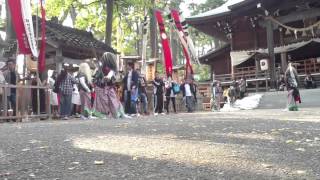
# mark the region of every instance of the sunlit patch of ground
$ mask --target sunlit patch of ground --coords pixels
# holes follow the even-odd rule
[[[94,151],[99,151],[130,156],[135,160],[142,158],[170,161],[180,163],[196,166],[204,165],[209,167],[227,170],[232,170],[256,172],[256,173],[272,175],[284,176],[284,172],[293,171],[288,167],[281,167],[275,164],[267,164],[267,168],[265,162],[258,162],[254,160],[247,153],[251,151],[244,146],[222,144],[220,143],[214,143],[206,141],[182,140],[171,134],[163,135],[142,136],[116,135],[109,134],[107,135],[103,135],[87,138],[73,138],[73,145],[77,148]],[[258,139],[272,139],[271,136],[254,135],[244,134],[230,134],[229,136]]]
[[[248,140],[246,139],[259,140],[273,140],[275,139],[273,135],[266,134],[250,133],[222,133],[218,134],[214,134],[217,135],[234,138],[244,139]]]

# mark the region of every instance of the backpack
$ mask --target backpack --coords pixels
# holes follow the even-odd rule
[[[180,85],[175,83],[174,83],[172,88],[174,93],[175,94],[179,94],[180,92]]]

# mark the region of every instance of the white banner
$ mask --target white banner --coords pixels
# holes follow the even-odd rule
[[[33,55],[33,56],[37,58],[38,56],[39,55],[35,37],[34,32],[32,17],[32,13],[31,4],[30,0],[20,0],[21,4],[21,11],[24,24],[26,33],[31,51]]]

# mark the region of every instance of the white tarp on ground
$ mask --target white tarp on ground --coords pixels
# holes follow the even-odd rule
[[[253,94],[255,95],[251,95],[240,100],[237,100],[232,108],[230,105],[231,104],[225,104],[225,106],[220,110],[223,112],[237,111],[242,110],[249,110],[256,109],[259,105],[260,101],[263,96],[262,94]]]
[[[234,51],[230,52],[231,60],[232,65],[235,66],[239,65],[254,56],[255,53],[268,53],[268,49],[256,49],[258,50],[240,51]],[[320,43],[320,38],[315,38],[308,41],[305,41],[291,44],[283,46],[275,47],[274,50],[275,54],[279,54],[280,53],[293,51],[311,43],[314,42]]]

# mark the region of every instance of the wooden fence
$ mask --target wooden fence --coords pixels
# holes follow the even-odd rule
[[[51,118],[50,96],[49,95],[49,87],[24,85],[18,85],[0,84],[0,88],[1,94],[0,102],[1,114],[0,121],[14,119],[18,121],[22,121],[23,119],[46,118]],[[31,92],[32,90],[36,90],[38,92],[43,89],[45,93],[45,103],[41,105],[45,105],[45,112],[40,113],[40,106],[38,105],[40,100],[37,100],[37,111],[35,112],[30,111],[33,102],[32,101],[32,96]],[[14,116],[13,113],[13,109],[9,108],[11,103],[8,99],[8,96],[12,88],[16,90],[16,105],[15,110],[16,114]]]

